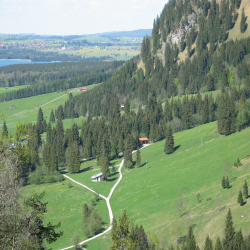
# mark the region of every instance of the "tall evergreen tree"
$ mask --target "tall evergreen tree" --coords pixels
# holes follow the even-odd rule
[[[56,152],[57,156],[58,164],[66,162],[65,161],[65,156],[64,139],[64,133],[63,124],[61,119],[59,119],[57,120],[56,129]]]
[[[226,180],[225,179],[225,175],[224,177],[223,175],[222,182],[221,184],[223,189],[226,188],[226,183],[225,185]]]
[[[112,244],[110,249],[113,250],[114,250],[121,249],[119,250],[131,249],[132,247],[132,239],[130,235],[130,233],[129,226],[130,222],[127,215],[125,209],[124,211],[120,219],[119,218],[119,223],[116,227],[115,233],[114,231],[112,234]]]
[[[5,120],[2,128],[2,138],[9,136],[8,135],[8,130]]]
[[[44,120],[43,115],[43,113],[41,108],[40,106],[38,113],[37,121],[36,125],[38,129],[38,131],[41,135],[44,131],[43,120]]]
[[[207,236],[205,241],[205,245],[204,250],[213,250],[212,241],[209,237],[210,236]]]
[[[85,143],[84,150],[84,158],[88,160],[89,159],[92,157],[92,145],[91,136],[89,135]]]
[[[78,145],[76,141],[73,141],[68,148],[66,161],[68,168],[68,169],[71,173],[75,173],[79,172],[80,168],[80,156],[79,149]]]
[[[139,147],[137,147],[136,158],[136,166],[139,167],[141,166],[141,159]]]
[[[55,171],[58,170],[58,163],[57,152],[56,147],[57,143],[56,142],[56,138],[54,138],[53,142],[50,148],[50,163],[51,171]]]
[[[244,7],[242,10],[241,20],[240,25],[240,29],[241,33],[244,33],[246,31],[247,27],[246,19]]]
[[[229,250],[230,248],[230,246],[233,242],[235,234],[235,232],[233,224],[231,210],[229,209],[226,217],[225,234],[225,236],[223,244],[225,250]]]
[[[243,186],[243,194],[247,199],[248,197],[248,185],[246,179]]]
[[[166,137],[165,146],[164,150],[165,154],[170,154],[174,152],[174,140],[171,127],[170,126],[167,128]]]
[[[196,242],[195,238],[193,234],[193,230],[191,225],[188,230],[188,234],[186,240],[186,246],[187,250],[192,250],[190,249],[195,250],[196,248]]]
[[[220,239],[218,236],[215,243],[215,246],[214,250],[223,250]]]
[[[52,108],[49,121],[52,123],[56,122],[55,121],[55,118],[54,113]]]
[[[242,192],[240,189],[238,196],[237,203],[241,204],[239,205],[242,206],[244,204]]]
[[[132,151],[132,146],[129,139],[127,139],[125,143],[124,156],[124,166],[128,168],[132,168],[133,166]]]
[[[130,103],[128,97],[125,102],[124,109],[126,117],[127,116],[130,114]]]
[[[225,188],[228,188],[226,189],[230,188],[229,180],[228,176],[226,176],[225,183]]]

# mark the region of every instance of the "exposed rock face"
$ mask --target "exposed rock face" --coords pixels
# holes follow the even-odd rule
[[[189,31],[190,33],[191,28],[196,24],[197,24],[197,14],[195,13],[193,13],[188,16],[188,18],[187,23],[183,25],[184,26],[176,29],[176,30],[169,34],[168,39],[167,37],[167,42],[171,44],[175,44],[173,43],[179,44],[183,35],[184,37]]]

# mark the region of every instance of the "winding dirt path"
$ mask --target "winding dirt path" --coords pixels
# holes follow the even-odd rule
[[[86,186],[74,180],[66,175],[62,175],[65,177],[69,179],[73,182],[81,186],[98,195],[105,200],[108,208],[110,221],[110,226],[103,232],[90,238],[79,243],[81,245],[85,243],[101,236],[105,234],[111,230],[112,226],[113,217],[113,213],[110,204],[110,199],[115,189],[121,180],[122,178],[122,174],[121,170],[123,166],[124,162],[124,159],[123,159],[118,169],[119,174],[119,178],[118,179],[114,186],[112,188],[108,196],[109,197],[106,197],[100,194]],[[62,249],[59,250],[64,250],[73,248],[74,247],[73,245]]]

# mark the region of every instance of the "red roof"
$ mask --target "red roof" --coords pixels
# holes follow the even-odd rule
[[[80,88],[83,90],[87,90],[87,88],[85,87]]]
[[[142,138],[139,138],[139,141],[147,141],[149,139],[146,137]]]

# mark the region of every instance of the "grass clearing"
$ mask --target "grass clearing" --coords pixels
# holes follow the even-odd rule
[[[6,124],[8,128],[8,132],[12,134],[16,132],[16,124],[19,122],[23,123],[24,122],[29,122],[36,123],[38,111],[39,107],[47,103],[48,104],[42,107],[44,118],[47,116],[46,120],[48,123],[51,111],[57,109],[59,105],[64,105],[65,101],[68,99],[68,95],[65,95],[65,92],[54,92],[52,93],[36,96],[20,99],[13,100],[6,102],[0,103],[0,114],[7,116]],[[65,129],[71,127],[72,121],[71,119],[63,120]],[[81,117],[82,118],[76,118],[72,120],[80,125],[81,125],[85,118]],[[94,84],[86,87],[90,90],[102,83]],[[73,96],[80,94],[82,92],[72,91]],[[12,109],[9,108],[13,104],[17,107]],[[67,93],[72,90],[73,89],[67,90]],[[50,103],[47,102],[53,101],[51,100],[56,100]],[[1,122],[0,126],[3,124]]]
[[[94,194],[86,189],[74,183],[72,188],[69,188],[68,185],[69,180],[66,179],[65,181],[56,183],[52,183],[37,185],[29,185],[24,187],[23,191],[24,195],[30,195],[34,192],[40,193],[44,191],[46,192],[43,201],[48,202],[47,209],[48,211],[45,215],[44,219],[45,224],[49,222],[55,224],[61,221],[61,227],[58,229],[64,232],[63,236],[59,238],[55,243],[45,245],[50,249],[55,250],[66,247],[72,245],[71,240],[76,231],[80,236],[82,242],[87,237],[83,234],[82,225],[82,211],[83,203],[86,202],[90,205],[90,199],[94,198]],[[109,216],[108,211],[105,200],[101,199],[97,202],[95,208],[97,213],[102,215],[103,219],[103,230],[109,226]]]
[[[239,207],[236,203],[238,192],[244,182],[244,178],[238,178],[241,176],[250,174],[249,168],[250,164],[238,169],[231,167],[238,157],[242,158],[249,154],[249,150],[250,142],[248,138],[250,133],[250,128],[226,137],[220,136],[217,132],[217,123],[213,122],[199,127],[174,134],[176,150],[172,155],[165,155],[163,151],[165,140],[161,141],[141,150],[142,163],[148,162],[146,171],[145,163],[142,168],[137,168],[131,171],[127,171],[123,168],[123,179],[115,191],[111,199],[111,206],[117,219],[122,214],[122,210],[126,209],[130,219],[139,224],[143,225],[147,233],[154,231],[160,239],[164,238],[173,245],[178,237],[186,235],[188,226],[193,225],[195,234],[197,238],[197,242],[202,246],[208,233],[211,232],[213,240],[218,234],[222,236],[224,227],[225,215],[229,206],[231,207],[233,214],[234,221],[238,230],[240,226],[245,234],[250,228],[250,204],[247,203],[244,207]],[[224,173],[224,165],[227,160],[230,166],[228,170],[231,174],[231,177],[238,177],[232,184],[232,188],[224,191],[221,187],[221,180]],[[184,215],[180,217],[177,204],[180,198],[183,202],[184,206],[181,211]],[[202,201],[200,204],[197,199],[197,193],[200,193]],[[239,213],[245,213],[244,219],[240,219]],[[218,206],[223,210],[218,214]],[[201,136],[203,139],[203,148],[201,145]]]
[[[0,95],[10,92],[24,88],[30,86],[28,85],[22,85],[20,86],[8,87],[6,90],[5,87],[0,87]]]

